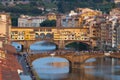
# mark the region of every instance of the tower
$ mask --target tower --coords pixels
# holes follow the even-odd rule
[[[1,35],[5,38],[5,42],[7,42],[8,43],[10,38],[11,24],[10,14],[9,13],[1,12],[0,15],[0,35]]]

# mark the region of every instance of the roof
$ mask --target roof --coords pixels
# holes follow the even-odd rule
[[[8,53],[14,53],[12,54],[16,53],[17,53],[17,52],[14,46],[7,44],[6,45],[5,43],[4,48]]]

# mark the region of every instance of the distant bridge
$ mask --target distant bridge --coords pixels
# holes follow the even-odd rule
[[[67,59],[70,63],[70,66],[73,68],[80,68],[84,66],[85,61],[92,58],[103,57],[109,57],[116,58],[120,58],[120,53],[100,53],[102,52],[96,53],[80,53],[76,52],[78,53],[72,52],[67,52],[69,53],[65,52],[55,52],[54,55],[54,57],[59,57]],[[29,54],[28,58],[31,64],[34,60],[35,60],[39,58],[48,57],[52,56],[51,55],[50,53],[42,53],[40,54]],[[77,65],[75,64],[79,64],[79,66]]]

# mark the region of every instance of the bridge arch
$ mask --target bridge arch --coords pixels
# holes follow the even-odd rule
[[[31,50],[35,51],[32,49],[38,50],[43,50],[41,49],[45,50],[46,47],[46,50],[49,50],[47,51],[52,50],[56,50],[58,48],[58,44],[52,41],[48,41],[44,40],[45,41],[37,41],[31,44],[30,46],[30,50]],[[34,48],[35,47],[37,48]],[[38,49],[38,48],[39,48],[40,49]]]
[[[52,43],[58,46],[60,44],[57,42],[45,40],[41,40],[39,41],[37,41],[30,44],[33,44],[38,42],[42,42],[42,41]]]
[[[90,50],[91,48],[91,46],[89,42],[76,41],[69,41],[64,43],[66,44],[63,46],[68,47],[72,47],[68,45],[73,45],[74,47],[75,48],[81,51],[82,50]]]
[[[42,39],[46,38],[45,37],[45,33],[40,33],[39,37]]]
[[[51,57],[50,55],[48,56],[44,56],[36,58],[32,60],[31,59],[31,64],[35,61],[39,59],[50,57],[53,58],[59,58],[64,59],[69,62],[69,69],[73,68],[72,67],[72,57],[68,58],[68,57],[61,56],[57,56]]]
[[[51,33],[47,33],[46,36],[47,39],[52,39],[53,38],[53,34]]]
[[[39,33],[35,33],[35,38],[39,38]]]
[[[23,44],[22,44],[18,42],[12,42],[11,45],[14,46],[17,51],[22,51],[23,47]]]
[[[32,61],[31,63],[32,63],[37,60],[40,59],[51,57],[51,59],[54,58],[60,58],[65,60],[69,62],[70,64],[71,62],[71,60],[70,60],[65,57],[62,57],[58,56],[60,57],[57,56],[53,57],[49,56],[45,56],[43,57],[37,58]]]
[[[112,58],[118,58],[120,57],[110,56],[100,55],[102,56],[95,56],[89,57],[85,59],[84,60],[82,63],[83,64],[88,60],[94,58],[103,58],[107,57]]]
[[[85,59],[82,63],[82,64],[86,63],[87,60],[97,58],[103,58],[105,56],[97,56],[93,57],[90,57]]]

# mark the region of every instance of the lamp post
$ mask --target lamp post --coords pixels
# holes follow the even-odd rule
[[[52,53],[51,55],[50,53],[51,57],[53,57],[55,56],[55,53]]]
[[[53,54],[50,54],[52,58],[52,59],[53,60],[53,58],[55,55],[55,53],[51,53]],[[52,66],[54,62],[55,61],[53,61],[52,62]]]

